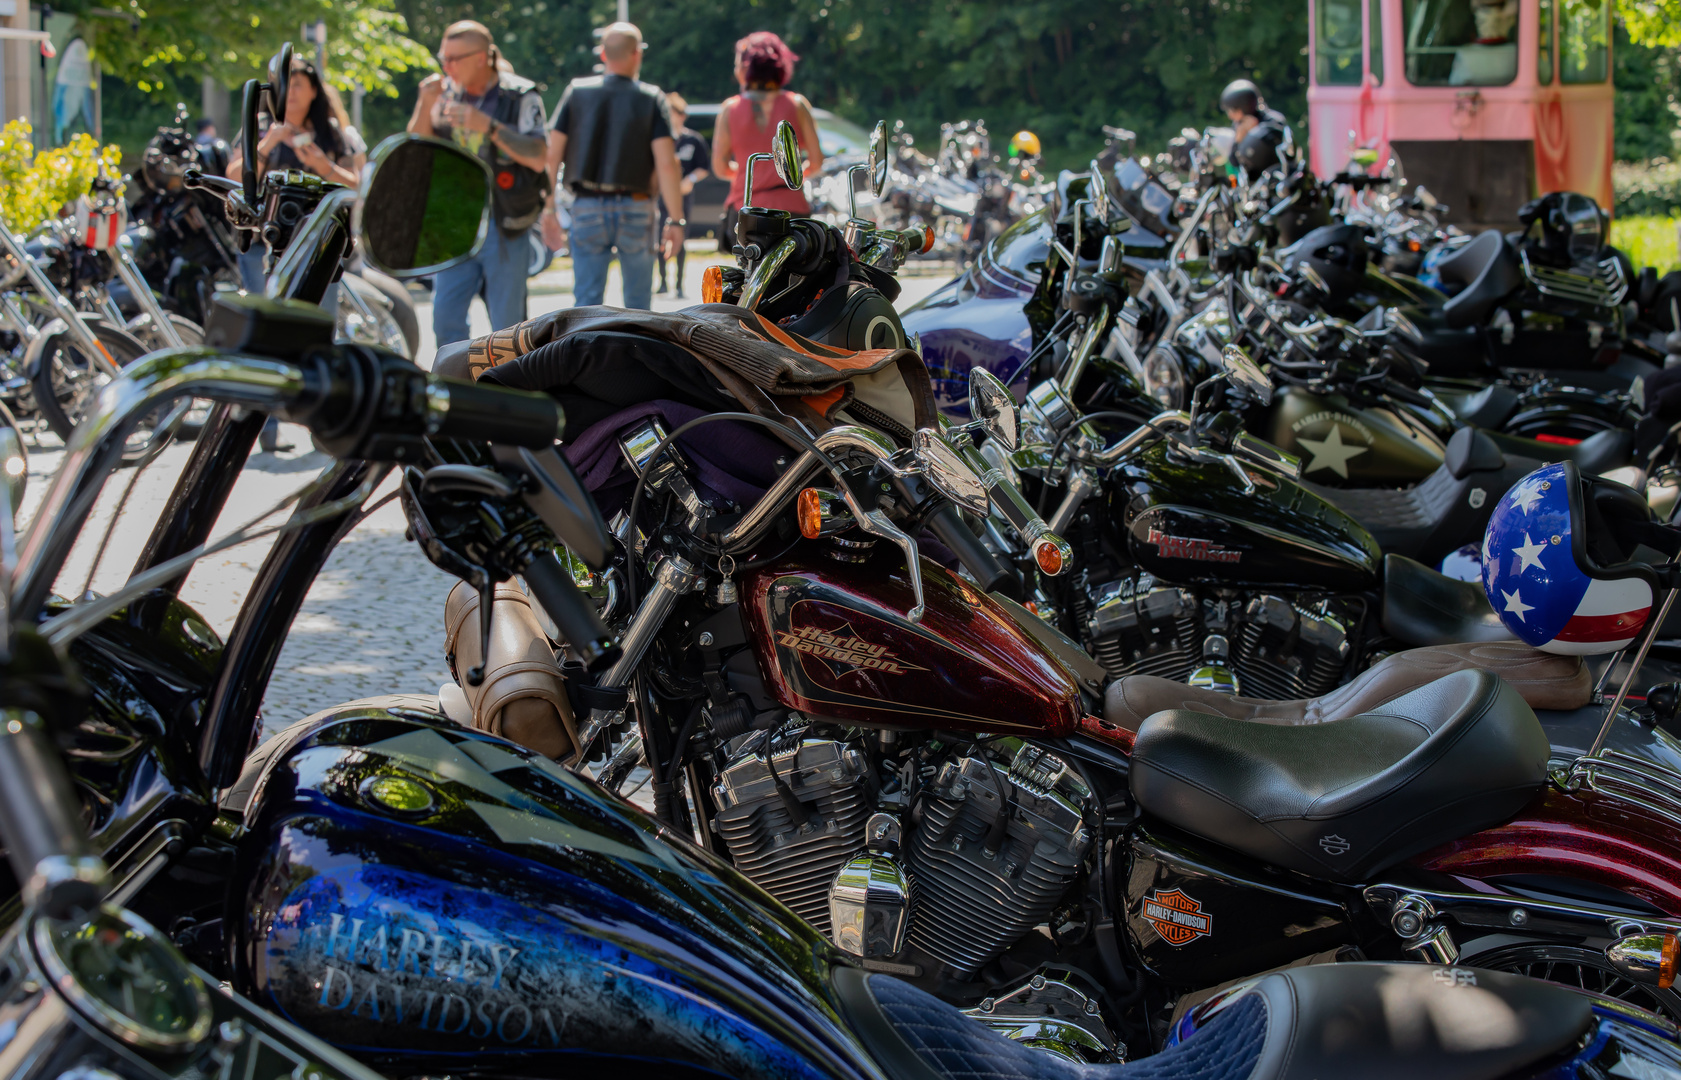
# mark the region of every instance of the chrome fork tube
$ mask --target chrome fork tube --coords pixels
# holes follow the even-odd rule
[[[80,318],[75,306],[53,285],[8,229],[0,224],[0,244],[20,265],[31,284],[59,318],[65,322],[69,333],[84,350],[88,352],[93,362],[112,376],[119,375],[120,368],[92,332]]]
[[[167,316],[140,272],[132,257],[133,241],[127,236],[122,236],[113,250],[113,259],[119,276],[145,314],[169,347],[181,347],[185,344],[172,322]]]
[[[618,690],[627,685],[657,633],[661,629],[680,595],[693,589],[701,576],[700,569],[680,556],[670,554],[655,571],[655,583],[634,615],[620,644],[621,656],[602,676],[596,687],[605,690]],[[579,733],[580,750],[586,751],[597,738],[624,715],[624,705],[613,708],[594,707]],[[577,760],[581,768],[584,756],[581,752]]]

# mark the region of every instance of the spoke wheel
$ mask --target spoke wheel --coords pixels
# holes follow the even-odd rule
[[[1611,967],[1600,951],[1579,947],[1532,944],[1511,946],[1467,957],[1462,962],[1472,966],[1518,974],[1575,987],[1661,1015],[1673,1021],[1681,1022],[1681,995],[1675,990],[1634,983]]]
[[[100,391],[111,378],[86,355],[67,330],[61,329],[52,334],[43,345],[38,366],[32,376],[32,388],[37,409],[51,430],[66,443],[83,416],[92,409]],[[88,319],[86,324],[119,367],[126,367],[145,355],[147,348],[131,334],[102,320]],[[139,457],[151,441],[153,426],[162,415],[154,414],[142,419],[125,443],[124,461],[132,461]]]

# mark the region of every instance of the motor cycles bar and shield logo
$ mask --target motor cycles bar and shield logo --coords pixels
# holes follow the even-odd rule
[[[1144,918],[1151,923],[1163,940],[1173,946],[1182,946],[1201,937],[1210,936],[1212,931],[1212,917],[1201,911],[1201,904],[1178,889],[1166,891],[1158,891],[1144,898],[1142,913]]]

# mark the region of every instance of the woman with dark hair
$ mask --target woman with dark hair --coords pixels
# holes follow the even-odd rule
[[[732,183],[726,206],[732,214],[745,204],[780,209],[803,215],[811,211],[803,192],[788,190],[771,168],[755,169],[754,192],[744,194],[745,162],[752,153],[769,153],[776,126],[785,119],[793,126],[807,158],[807,171],[819,169],[823,160],[809,102],[799,94],[783,89],[791,79],[797,57],[776,33],[760,30],[735,43],[735,74],[742,91],[719,106],[712,151],[713,172]]]
[[[366,143],[350,124],[335,90],[323,83],[313,64],[295,57],[289,77],[285,118],[277,125],[266,112],[259,116],[258,175],[275,168],[307,170],[327,180],[355,188],[366,160]],[[240,180],[244,164],[240,155],[233,154],[228,173],[229,179]]]
[[[302,169],[335,183],[357,188],[366,158],[366,145],[357,130],[351,126],[336,91],[323,83],[313,64],[301,58],[294,58],[288,82],[285,116],[279,124],[264,110],[258,117],[257,169],[259,177],[274,169]],[[242,282],[247,292],[263,292],[268,248],[259,235],[238,259]],[[278,422],[271,416],[259,437],[259,448],[268,453],[291,448],[278,442]],[[229,154],[228,178],[237,181],[243,178],[242,132]],[[332,284],[324,296],[322,305],[330,314],[338,310],[338,283]]]

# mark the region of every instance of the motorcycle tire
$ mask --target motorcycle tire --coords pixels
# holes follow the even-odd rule
[[[1675,1021],[1681,1021],[1681,995],[1676,989],[1637,984],[1612,968],[1601,950],[1536,942],[1510,945],[1466,957],[1463,962],[1485,969],[1508,972],[1577,987],[1602,996],[1616,999]]]
[[[67,328],[61,326],[50,333],[40,352],[40,361],[31,375],[33,394],[37,410],[52,432],[67,443],[86,410],[90,408],[99,391],[111,379],[86,357],[70,336]],[[84,316],[84,321],[118,366],[126,368],[150,351],[136,337],[102,319]],[[142,420],[125,447],[123,458],[125,462],[137,461],[151,441],[152,424],[159,416],[153,415]]]
[[[365,265],[354,273],[357,277],[390,299],[391,314],[401,330],[404,339],[408,344],[410,358],[417,357],[420,345],[421,330],[413,299],[406,286],[395,278]]]

